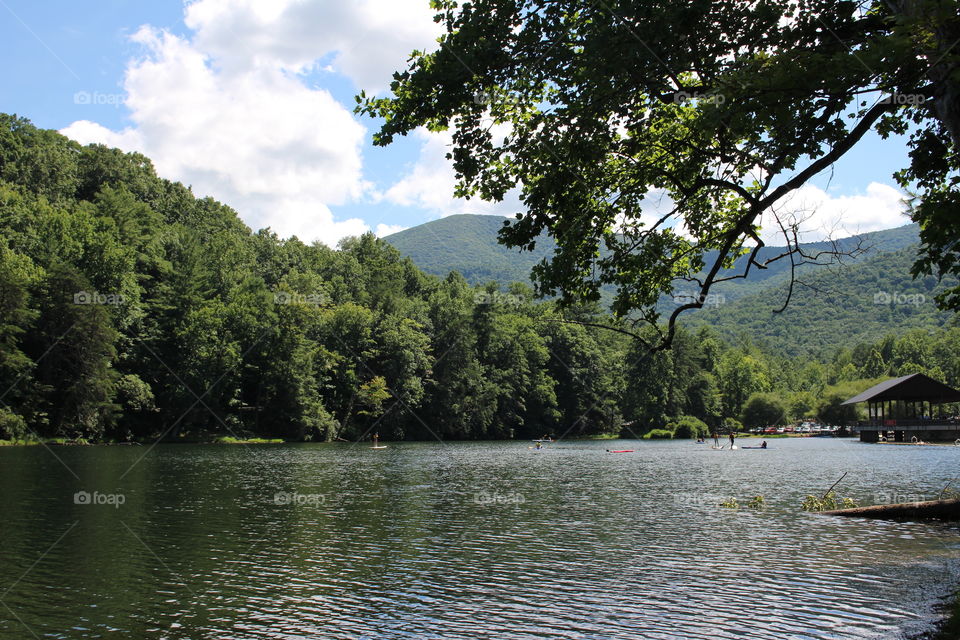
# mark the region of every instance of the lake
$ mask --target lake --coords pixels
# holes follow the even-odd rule
[[[350,444],[254,445],[193,445],[0,448],[3,513],[0,523],[0,638],[297,639],[301,638],[910,638],[929,630],[960,583],[960,529],[956,524],[887,522],[825,517],[799,511],[804,494],[821,494],[846,471],[838,492],[866,503],[933,498],[960,468],[960,448],[875,445],[831,438],[769,439],[769,450],[716,451],[689,441],[563,441],[536,452],[525,443],[392,443],[382,452]],[[718,502],[735,496],[742,504],[758,493],[766,498],[764,511],[720,509]],[[634,448],[636,453],[610,454],[607,449]]]

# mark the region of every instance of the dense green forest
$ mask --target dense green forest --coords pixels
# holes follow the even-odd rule
[[[934,297],[957,280],[948,276],[939,284],[935,276],[912,278],[909,270],[916,257],[917,244],[899,250],[881,253],[846,265],[825,267],[798,277],[788,307],[781,312],[777,312],[788,297],[788,283],[778,279],[772,286],[735,300],[721,297],[722,303],[691,313],[687,321],[689,327],[710,326],[728,340],[744,334],[771,351],[788,355],[805,355],[827,358],[840,347],[871,341],[889,331],[903,332],[916,329],[935,330],[956,324],[956,314],[938,309]]]
[[[955,385],[960,383],[960,329],[935,326],[900,334],[895,315],[886,322],[889,334],[815,358],[774,354],[743,335],[725,339],[710,326],[681,331],[672,350],[651,355],[623,334],[577,323],[612,323],[599,306],[559,311],[553,301],[536,301],[525,284],[473,286],[457,272],[441,277],[426,274],[390,244],[369,235],[344,240],[337,249],[280,238],[268,230],[251,232],[231,208],[157,176],[148,158],[96,145],[84,147],[14,116],[1,115],[0,132],[0,438],[7,440],[56,437],[94,440],[203,439],[216,435],[277,437],[296,440],[359,439],[377,431],[383,439],[484,438],[610,434],[639,435],[664,427],[681,433],[745,420],[750,425],[817,415],[844,420],[836,399],[878,377],[921,370]]]

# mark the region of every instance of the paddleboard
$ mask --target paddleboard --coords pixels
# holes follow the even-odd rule
[[[607,452],[614,453],[625,453],[634,452],[634,450],[607,450]]]
[[[385,449],[388,447],[384,445],[381,446],[372,446],[371,449]]]
[[[749,449],[762,450],[767,448],[768,447],[752,446],[743,446],[742,449]]]

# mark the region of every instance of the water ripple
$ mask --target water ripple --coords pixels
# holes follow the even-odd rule
[[[0,523],[0,591],[9,611],[0,610],[0,639],[37,637],[208,639],[391,638],[734,639],[817,639],[902,638],[929,630],[944,598],[960,585],[960,539],[956,525],[836,519],[801,513],[797,507],[805,494],[821,492],[846,470],[843,492],[868,503],[878,491],[936,492],[960,455],[954,448],[885,448],[831,440],[782,440],[762,455],[710,451],[688,443],[630,443],[637,453],[611,457],[601,443],[560,443],[534,455],[519,443],[396,445],[382,453],[341,445],[254,447],[160,446],[128,475],[133,448],[77,448],[64,451],[65,461],[82,476],[79,483],[54,461],[27,449],[0,451],[5,517]],[[127,498],[122,508],[74,505],[70,497],[80,490],[121,491]],[[717,503],[732,496],[743,502],[756,493],[766,495],[769,507],[761,512],[721,509]]]

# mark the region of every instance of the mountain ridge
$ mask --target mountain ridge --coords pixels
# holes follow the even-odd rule
[[[497,242],[497,233],[510,219],[498,216],[475,214],[454,214],[389,235],[383,238],[428,273],[444,278],[450,271],[457,271],[474,285],[495,281],[502,284],[513,282],[530,282],[529,275],[532,268],[542,259],[551,256],[556,247],[554,239],[543,233],[537,240],[535,249],[531,251],[505,247]],[[915,223],[899,227],[849,236],[835,241],[840,251],[853,251],[861,241],[866,246],[862,256],[848,258],[852,263],[876,252],[895,251],[919,241],[919,228]],[[754,269],[749,279],[723,285],[724,293],[738,297],[740,293],[730,287],[762,282],[789,272],[789,262],[785,260],[772,263],[767,269]],[[762,262],[782,253],[784,246],[768,245],[760,249],[758,260]],[[831,249],[831,243],[826,241],[802,243],[802,248],[810,254]],[[729,275],[742,274],[748,259],[745,255],[737,260],[733,269],[724,273]],[[709,264],[715,252],[708,252],[705,260]],[[806,265],[800,271],[808,270],[811,266]]]
[[[937,310],[932,299],[941,288],[933,276],[914,280],[909,273],[919,237],[918,225],[910,224],[895,228],[854,235],[836,241],[839,251],[863,250],[833,266],[804,265],[793,275],[798,278],[789,307],[782,313],[773,313],[787,298],[791,273],[789,260],[774,261],[767,269],[752,269],[749,278],[720,283],[711,290],[717,303],[683,315],[680,322],[691,327],[710,325],[728,339],[739,339],[746,335],[776,351],[790,355],[813,352],[871,338],[883,332],[945,326],[953,316]],[[474,285],[495,281],[502,285],[517,281],[529,283],[530,268],[556,248],[552,238],[540,238],[533,252],[510,249],[497,243],[497,231],[508,219],[495,216],[456,214],[383,238],[425,271],[443,277],[455,269]],[[922,305],[876,304],[872,296],[886,294],[893,298],[913,295],[912,300],[924,300]],[[780,254],[785,247],[763,246],[757,258],[762,261]],[[830,242],[803,243],[803,250],[810,253],[831,249]],[[665,318],[677,302],[664,295],[658,307]],[[747,260],[744,255],[726,275],[742,274]],[[603,291],[603,303],[609,303],[614,292],[607,286]]]

